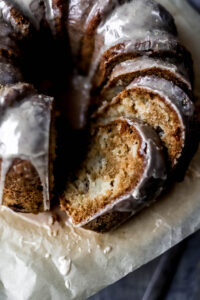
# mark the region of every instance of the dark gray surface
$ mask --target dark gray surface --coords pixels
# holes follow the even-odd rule
[[[200,300],[200,231],[167,252],[163,255],[151,262],[109,287],[103,290],[96,295],[88,299],[91,300]],[[149,287],[152,287],[152,293],[144,295]],[[153,281],[155,276],[157,283],[151,286]],[[163,260],[165,264],[162,264]]]
[[[103,290],[96,295],[89,298],[88,300],[200,300],[200,231],[199,231],[160,257],[151,262],[109,287]],[[200,12],[200,0],[188,0],[192,5],[195,8]]]

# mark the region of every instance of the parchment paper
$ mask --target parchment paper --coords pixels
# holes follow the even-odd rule
[[[99,290],[118,280],[130,272],[156,257],[200,228],[200,149],[192,162],[184,182],[175,184],[168,194],[152,206],[135,217],[129,222],[114,232],[103,235],[80,229],[74,229],[67,224],[55,222],[52,226],[52,217],[45,213],[42,226],[28,222],[16,214],[3,207],[0,208],[0,299],[22,300],[27,299],[41,299],[45,300],[54,299],[85,299]],[[200,96],[200,16],[183,0],[162,0],[161,3],[166,6],[175,17],[182,40],[192,53],[195,62],[196,80],[196,94]]]

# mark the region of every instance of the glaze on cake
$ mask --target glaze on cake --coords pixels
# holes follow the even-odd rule
[[[186,168],[197,146],[195,115],[193,100],[193,72],[191,55],[180,43],[173,17],[159,4],[152,0],[71,0],[67,1],[63,0],[0,0],[0,152],[1,162],[0,203],[18,211],[39,213],[50,208],[54,180],[53,171],[53,162],[55,158],[55,145],[54,116],[62,118],[83,135],[83,129],[88,128],[88,151],[79,167],[69,177],[62,195],[56,195],[74,225],[100,231],[105,231],[117,226],[156,199],[167,183],[179,172],[183,177]],[[61,126],[58,130],[67,143],[68,148],[75,147],[69,137],[78,136],[76,131],[71,130],[71,134]],[[64,149],[60,153],[66,156],[70,153],[70,160],[77,160],[70,151]],[[112,178],[110,185],[100,186],[106,176]],[[68,167],[65,163],[56,176],[68,172]],[[11,138],[6,135],[8,131],[12,137],[12,145],[17,147],[10,149]],[[43,93],[55,96],[54,106],[51,97],[42,95]],[[92,169],[96,164],[103,167],[99,171]],[[91,196],[91,185],[96,194]],[[118,174],[127,174],[122,178],[118,178]],[[79,151],[84,151],[82,143]],[[115,186],[118,179],[121,184]],[[37,87],[38,92],[30,83]]]

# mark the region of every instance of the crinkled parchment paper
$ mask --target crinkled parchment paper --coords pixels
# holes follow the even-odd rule
[[[192,162],[184,182],[176,184],[167,195],[155,204],[135,217],[129,222],[114,232],[102,235],[90,231],[74,229],[68,225],[56,222],[52,225],[52,218],[47,215],[41,226],[28,222],[4,207],[0,208],[0,299],[22,300],[27,299],[57,299],[84,299],[110,284],[118,280],[130,272],[159,255],[180,241],[200,228],[200,149]],[[200,16],[183,0],[162,0],[161,3],[165,5],[174,16],[183,42],[192,52],[195,64],[196,78],[196,94],[200,94]]]

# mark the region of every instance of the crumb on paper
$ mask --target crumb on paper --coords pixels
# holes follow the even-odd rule
[[[112,248],[111,246],[106,246],[108,247],[104,248],[103,252],[105,253],[103,254],[107,254],[111,252]]]
[[[46,253],[45,256],[46,259],[50,258],[50,254],[48,253]]]
[[[71,259],[67,259],[65,256],[61,256],[61,258],[60,256],[58,260],[59,264],[59,270],[62,275],[65,276],[68,274],[69,274],[69,273],[71,269]]]
[[[65,285],[67,289],[70,289],[70,281],[69,280],[65,280]]]

